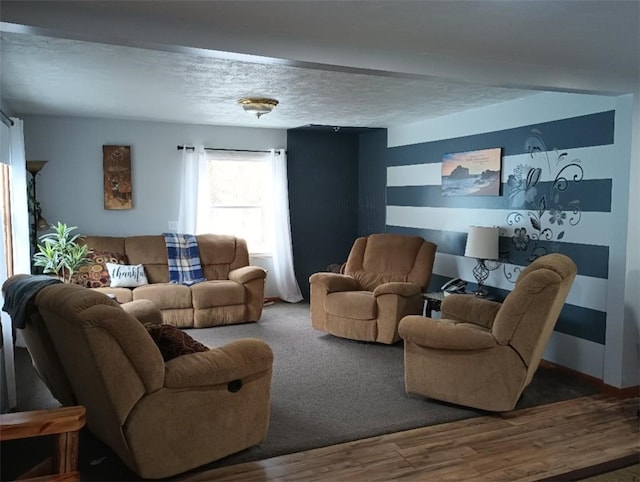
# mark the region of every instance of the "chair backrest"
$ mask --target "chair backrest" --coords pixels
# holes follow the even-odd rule
[[[164,383],[164,362],[160,352],[142,324],[126,312],[115,302],[103,294],[73,284],[55,284],[44,288],[37,294],[35,304],[46,326],[77,401],[87,409],[87,424],[91,431],[114,449],[124,459],[131,458],[121,430],[130,412],[142,397],[161,388]]]
[[[25,323],[23,327],[19,329],[36,372],[52,394],[61,404],[67,406],[76,405],[76,400],[45,324],[34,303],[35,293],[24,306]],[[20,283],[27,282],[32,276],[28,274],[17,274],[8,278],[2,285],[2,293],[5,297],[13,290],[20,290]],[[11,320],[15,330],[15,320]]]
[[[362,289],[371,291],[381,284],[388,282],[411,282],[425,290],[430,281],[437,246],[419,236],[386,233],[384,234],[374,234],[356,239],[350,253],[345,266],[344,273],[357,279]]]
[[[495,318],[492,331],[499,344],[513,346],[528,367],[528,383],[536,370],[569,292],[577,271],[575,263],[565,255],[554,253],[538,258],[521,272],[513,290],[505,299]]]

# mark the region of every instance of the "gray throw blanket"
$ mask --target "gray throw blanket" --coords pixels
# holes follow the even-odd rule
[[[12,320],[13,328],[24,329],[27,318],[27,309],[28,305],[41,289],[51,284],[62,283],[59,279],[44,275],[29,275],[27,276],[18,276],[11,278],[3,285],[4,299],[4,305],[2,310],[8,313]]]

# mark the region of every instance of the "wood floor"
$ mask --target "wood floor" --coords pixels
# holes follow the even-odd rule
[[[178,480],[189,481],[370,481],[407,480],[412,481],[504,481],[575,480],[568,473],[624,457],[640,456],[639,398],[618,399],[605,395],[595,395],[553,404],[395,433],[234,466],[216,469]],[[640,474],[631,474],[633,478],[624,480],[640,480]]]

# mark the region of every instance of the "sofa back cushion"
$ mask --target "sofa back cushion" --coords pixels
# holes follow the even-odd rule
[[[149,284],[169,282],[167,251],[164,236],[160,235],[143,235],[124,237],[87,236],[84,241],[92,250],[96,250],[125,253],[130,265],[143,264]],[[205,234],[197,236],[201,265],[204,276],[209,280],[228,280],[229,271],[249,265],[249,258],[246,240],[229,235]]]
[[[169,282],[167,250],[163,235],[145,235],[143,236],[132,236],[125,238],[125,248],[129,263],[133,265],[138,264],[143,265],[149,283],[165,283]]]
[[[88,246],[90,250],[95,250],[114,253],[126,253],[125,246],[125,237],[96,236],[85,236],[83,242]]]
[[[247,245],[244,239],[228,235],[205,234],[197,236],[200,254],[200,258],[204,276],[209,280],[228,280],[229,271],[249,265],[249,259]]]

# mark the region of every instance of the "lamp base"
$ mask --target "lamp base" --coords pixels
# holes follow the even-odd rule
[[[479,288],[472,292],[477,297],[487,297],[488,295],[488,291],[484,289],[480,288]]]
[[[474,291],[474,295],[478,297],[485,297],[488,292],[483,286],[484,282],[488,277],[490,273],[489,269],[486,267],[484,259],[479,259],[478,257],[476,266],[473,269],[473,274],[476,280],[477,286],[476,290]]]

